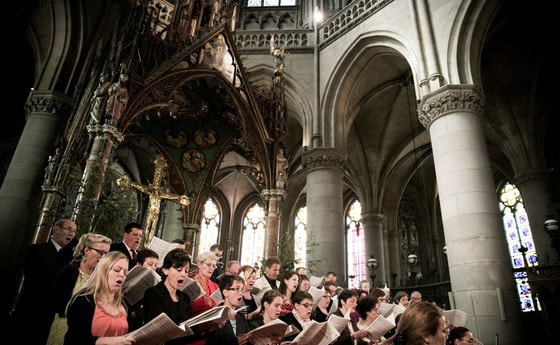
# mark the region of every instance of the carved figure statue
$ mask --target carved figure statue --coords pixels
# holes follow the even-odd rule
[[[118,82],[113,83],[110,87],[108,91],[109,97],[107,102],[106,111],[108,118],[109,124],[115,125],[118,121],[122,115],[122,113],[128,101],[128,91],[126,87],[126,83],[128,80],[128,76],[124,70],[122,70]]]
[[[285,157],[283,148],[279,148],[276,157],[276,188],[279,189],[285,190],[286,185],[287,181],[287,171],[288,163],[286,157]]]
[[[107,73],[106,75],[105,73],[100,76],[99,84],[97,88],[94,92],[94,98],[92,108],[90,113],[91,117],[91,123],[96,124],[100,122],[103,115],[103,111],[107,98],[110,86],[111,85],[108,79]]]
[[[284,50],[284,46],[280,47],[277,47],[275,43],[274,37],[271,37],[270,44],[270,52],[274,59],[274,74],[282,74],[284,71],[284,61],[285,55]]]

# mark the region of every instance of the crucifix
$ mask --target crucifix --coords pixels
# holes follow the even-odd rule
[[[182,207],[186,207],[189,203],[189,198],[185,195],[177,195],[169,193],[163,190],[160,185],[163,177],[163,171],[167,166],[166,160],[160,155],[155,158],[154,163],[155,167],[153,181],[147,186],[133,182],[127,176],[123,175],[117,179],[117,185],[124,188],[128,188],[131,187],[145,194],[149,195],[149,207],[146,216],[145,228],[146,232],[144,237],[143,246],[145,248],[149,245],[153,237],[159,216],[161,201],[163,199],[176,201],[180,203]]]

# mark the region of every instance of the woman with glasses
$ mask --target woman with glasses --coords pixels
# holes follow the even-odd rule
[[[55,278],[54,287],[55,291],[54,295],[55,303],[55,318],[52,325],[47,343],[49,345],[58,345],[63,343],[67,328],[66,307],[73,294],[82,288],[89,278],[103,255],[104,255],[110,250],[111,239],[101,234],[88,233],[81,236],[78,244],[74,250],[72,261],[61,270]]]
[[[292,299],[294,303],[293,309],[290,313],[280,317],[281,320],[288,324],[293,325],[301,331],[312,323],[311,316],[313,305],[313,299],[310,293],[299,291],[293,294]],[[284,338],[285,341],[291,341],[297,336],[295,335],[288,337]]]
[[[235,345],[247,343],[243,335],[249,332],[250,329],[244,314],[240,313],[235,313],[235,319],[227,321],[225,325],[221,328],[209,335],[206,341],[206,345]],[[219,287],[224,299],[223,306],[236,310],[240,305],[242,301],[244,281],[240,276],[234,275],[227,275],[220,279]]]
[[[192,307],[193,317],[213,307],[217,306],[217,303],[209,297],[220,287],[210,279],[216,267],[218,261],[214,253],[210,252],[204,252],[199,254],[196,261],[197,263],[198,271],[194,277],[194,278],[202,287],[205,293],[203,297],[199,298],[192,303]]]
[[[457,345],[478,344],[477,340],[473,336],[472,332],[468,328],[462,327],[455,327],[450,331],[449,336],[447,343],[449,345]]]
[[[356,310],[359,316],[359,319],[357,323],[358,329],[367,329],[380,315],[378,311],[378,301],[377,297],[369,296],[360,299],[357,304]],[[367,341],[364,339],[357,339],[357,345],[372,343],[370,344],[377,344],[379,341],[371,342]],[[383,337],[381,340],[385,340]]]
[[[122,298],[122,287],[128,272],[128,259],[123,252],[113,251],[103,256],[83,288],[74,295],[68,305],[67,310],[68,330],[64,339],[64,345],[102,344],[131,345],[135,340],[131,337],[126,335],[128,331],[127,311]]]
[[[317,303],[317,305],[314,310],[314,312],[312,316],[312,319],[318,322],[323,322],[327,321],[328,315],[328,307],[330,303],[331,299],[331,297],[330,293],[323,290],[323,294]]]

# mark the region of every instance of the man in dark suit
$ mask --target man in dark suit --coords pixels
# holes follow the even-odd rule
[[[27,250],[24,263],[24,282],[15,313],[16,321],[23,331],[32,326],[32,331],[25,332],[27,338],[26,342],[35,345],[44,345],[47,340],[54,317],[54,283],[55,277],[59,270],[71,261],[73,256],[73,248],[77,243],[75,222],[69,219],[61,219],[56,222],[51,232],[52,236],[48,242],[32,244]]]
[[[136,259],[136,255],[139,249],[142,239],[143,233],[143,229],[141,225],[133,222],[125,225],[123,235],[123,240],[117,243],[111,244],[110,251],[119,251],[123,253],[128,257],[129,261],[129,269],[132,269],[137,263]]]

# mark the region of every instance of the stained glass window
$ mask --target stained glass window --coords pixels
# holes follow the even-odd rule
[[[249,208],[243,219],[242,252],[241,250],[241,262],[245,264],[259,265],[264,255],[265,231],[265,212],[262,206],[256,203],[251,207]]]
[[[506,183],[500,191],[500,208],[509,250],[512,266],[515,270],[514,275],[520,300],[522,312],[526,312],[535,311],[535,308],[539,308],[537,299],[533,300],[529,285],[527,281],[527,273],[522,269],[538,265],[536,249],[533,240],[530,226],[527,214],[518,188],[514,185],[510,183]]]
[[[364,229],[361,221],[361,205],[359,201],[355,200],[348,209],[346,216],[346,227],[347,231],[346,238],[347,242],[348,268],[348,286],[351,288],[357,288],[360,281],[366,279],[366,261],[365,252]]]
[[[307,243],[307,209],[305,205],[299,209],[295,218],[295,224],[294,239],[295,245],[294,250],[296,265],[299,266],[307,267],[307,259],[306,255]]]
[[[247,6],[250,7],[273,6],[295,6],[296,4],[296,0],[248,0],[247,2]]]
[[[204,206],[203,215],[201,226],[200,236],[198,246],[198,254],[209,250],[210,246],[218,242],[218,236],[220,225],[220,221],[221,217],[219,209],[216,203],[210,197],[206,202]]]

